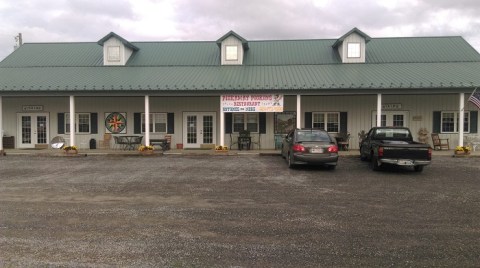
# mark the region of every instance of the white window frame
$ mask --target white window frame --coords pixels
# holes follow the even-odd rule
[[[168,130],[168,114],[166,113],[150,113],[150,133],[155,133],[166,134]],[[141,113],[141,132],[145,134],[145,113]],[[157,124],[163,124],[165,125],[165,129],[157,129]],[[161,121],[156,122],[157,118],[159,120],[163,120],[164,118],[164,123]]]
[[[340,133],[340,127],[341,123],[340,112],[312,112],[312,127],[322,129],[328,132],[329,133]],[[322,122],[315,122],[315,118],[317,117],[321,117],[322,113],[323,115],[323,127],[314,125],[316,124],[320,124]],[[336,131],[328,131],[329,125],[330,124],[336,124],[335,129],[336,127]],[[329,122],[329,116],[334,116],[337,118],[337,122]]]
[[[238,46],[236,45],[226,45],[225,48],[225,60],[228,61],[238,61]]]
[[[242,130],[248,130],[252,133],[258,133],[259,131],[259,114],[257,113],[233,113],[232,117],[232,132],[237,133]],[[235,126],[236,124],[240,124],[243,123],[243,129],[236,129]],[[242,118],[243,122],[239,123],[236,123],[235,119],[237,118]],[[257,122],[251,122],[252,118],[253,119]],[[251,126],[255,124],[255,128]],[[250,122],[249,121],[250,118]]]
[[[350,58],[360,58],[361,56],[361,43],[357,42],[351,42],[347,43],[347,57]]]
[[[457,111],[442,111],[441,114],[440,127],[441,133],[451,134],[454,133],[458,133],[459,131],[459,112]],[[453,114],[454,120],[454,131],[444,131],[444,115],[446,114]],[[464,123],[464,133],[470,133],[470,111],[464,111],[465,114],[464,117],[465,122]],[[466,123],[466,128],[465,130],[465,125]]]
[[[75,113],[75,133],[78,134],[91,134],[91,114],[89,113]],[[80,115],[84,116],[88,116],[88,132],[85,131],[81,132],[80,131]],[[69,113],[65,113],[64,119],[65,134],[70,134],[70,115]]]

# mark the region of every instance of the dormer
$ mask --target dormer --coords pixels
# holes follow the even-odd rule
[[[366,45],[371,39],[368,35],[356,28],[354,28],[341,37],[334,43],[332,47],[337,50],[342,60],[342,63],[365,63],[366,59]]]
[[[221,65],[242,65],[244,57],[245,52],[249,49],[248,43],[244,38],[232,31],[230,31],[219,39],[216,42],[220,49],[221,53]]]
[[[100,40],[98,42],[99,45],[103,46],[103,61],[105,66],[122,66],[126,65],[126,64],[133,52],[140,50],[135,46],[123,38],[116,34],[111,32]]]

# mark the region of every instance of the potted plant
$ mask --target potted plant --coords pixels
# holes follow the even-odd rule
[[[456,146],[455,151],[455,155],[469,155],[471,152],[471,148],[467,146]]]
[[[73,155],[78,154],[78,147],[74,145],[70,145],[72,146],[64,146],[63,149],[65,153],[65,154],[69,155]]]
[[[152,155],[154,152],[154,146],[150,145],[141,145],[138,149],[140,153],[140,154],[145,155]]]

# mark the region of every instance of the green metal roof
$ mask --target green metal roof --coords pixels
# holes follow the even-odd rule
[[[0,92],[64,91],[118,91],[123,92],[156,91],[161,92],[184,91],[221,91],[266,90],[285,91],[294,90],[306,92],[324,92],[334,89],[338,90],[373,89],[398,90],[415,88],[422,89],[445,88],[469,88],[480,85],[480,54],[461,37],[423,37],[419,38],[372,38],[367,46],[365,64],[342,64],[333,45],[336,39],[312,40],[248,41],[249,49],[245,52],[244,66],[220,66],[220,50],[216,42],[131,42],[137,49],[125,66],[103,66],[103,48],[96,43],[56,43],[24,44],[0,63]]]
[[[461,63],[411,63],[389,64],[307,65],[273,66],[207,66],[203,67],[187,66],[157,67],[136,67],[132,68],[116,67],[74,67],[64,68],[60,67],[40,68],[1,68],[0,73],[2,80],[0,86],[0,91],[6,92],[13,91],[29,92],[34,91],[141,91],[145,90],[176,91],[188,90],[197,91],[215,91],[274,90],[279,91],[302,90],[307,93],[317,90],[344,89],[383,89],[396,90],[415,88],[419,89],[434,88],[467,88],[476,85],[480,85],[480,64],[475,62],[463,62]]]

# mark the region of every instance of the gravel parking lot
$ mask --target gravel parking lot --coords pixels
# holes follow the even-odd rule
[[[435,157],[433,163],[420,174],[408,169],[394,168],[379,172],[370,171],[367,163],[352,157],[341,157],[336,171],[309,167],[289,170],[281,157],[252,155],[224,156],[213,155],[185,156],[170,155],[154,157],[116,156],[61,157],[11,156],[0,157],[0,267],[50,266],[99,267],[127,266],[146,267],[323,267],[423,266],[468,267],[480,266],[480,171],[479,158]]]

